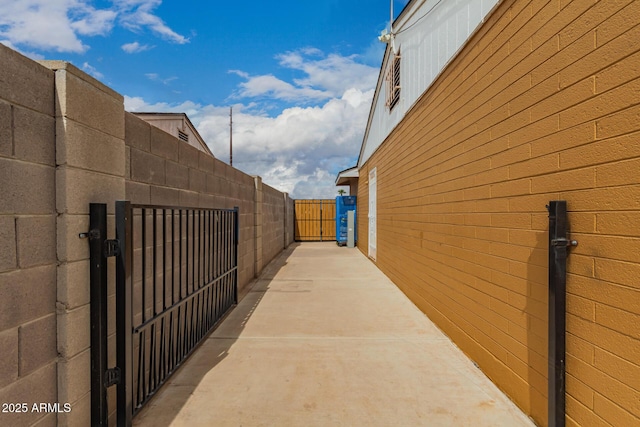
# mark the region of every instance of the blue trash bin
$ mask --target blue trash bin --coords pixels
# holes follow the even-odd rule
[[[347,243],[348,228],[347,223],[347,211],[356,211],[356,196],[336,196],[336,241],[339,246],[345,246]],[[354,225],[356,233],[354,237],[357,242],[357,226]]]

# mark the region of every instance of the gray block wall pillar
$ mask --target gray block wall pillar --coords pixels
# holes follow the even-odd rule
[[[284,192],[286,193],[283,193],[283,221],[284,225],[283,232],[283,249],[286,249],[288,246],[289,237],[288,220],[288,199],[289,201],[288,193]]]
[[[42,65],[55,71],[56,133],[56,200],[58,240],[57,245],[57,331],[59,360],[57,373],[59,401],[73,405],[71,412],[58,414],[58,424],[68,426],[90,426],[90,317],[89,300],[89,241],[78,238],[79,233],[89,231],[89,203],[107,203],[109,218],[109,238],[114,238],[114,201],[125,199],[125,178],[124,105],[122,96],[72,65],[61,61],[41,61]],[[114,282],[110,280],[108,293],[112,299],[115,292]],[[109,265],[109,277],[114,278],[114,265],[112,261]],[[114,328],[111,324],[109,334],[115,333]]]
[[[258,176],[254,177],[255,187],[255,218],[254,225],[255,263],[254,271],[255,277],[258,277],[262,270],[263,266],[263,193],[262,178]]]

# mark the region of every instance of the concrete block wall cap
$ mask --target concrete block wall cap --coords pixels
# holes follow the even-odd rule
[[[10,48],[0,44],[0,62],[2,66],[0,70],[0,91],[5,102],[26,107],[52,116],[55,112],[53,87],[55,74],[50,70]]]
[[[270,191],[272,193],[280,193],[279,191],[267,184],[263,184],[263,188],[268,192]]]
[[[179,145],[182,142],[177,138],[164,130],[151,125],[150,134],[151,132],[150,149],[151,153],[170,160],[178,161]]]
[[[54,71],[63,70],[67,71],[99,89],[109,95],[117,99],[122,102],[124,102],[124,97],[120,94],[78,68],[70,62],[59,60],[40,60],[36,62],[47,68],[48,68]]]
[[[208,153],[201,151],[199,153],[199,169],[207,172],[211,173],[214,171],[215,165],[215,157],[212,155]]]

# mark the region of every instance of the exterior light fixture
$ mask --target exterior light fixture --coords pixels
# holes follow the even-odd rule
[[[392,38],[392,34],[387,32],[385,29],[378,38],[379,41],[383,43],[387,43],[391,42]]]

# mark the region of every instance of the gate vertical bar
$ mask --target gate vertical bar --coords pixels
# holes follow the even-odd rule
[[[133,408],[133,379],[132,346],[132,259],[133,255],[132,212],[130,201],[116,201],[116,238],[119,242],[120,250],[116,260],[116,331],[117,365],[120,369],[121,379],[117,386],[117,426],[130,426],[132,422]]]
[[[107,235],[107,204],[90,203],[90,230],[89,234],[90,254],[90,306],[91,328],[91,426],[106,426],[108,422],[107,389],[105,383],[105,375],[108,368],[107,345],[107,261],[104,248]]]
[[[239,234],[239,207],[235,206],[233,215],[234,219],[234,233],[233,252],[234,256],[233,263],[233,267],[235,267],[234,276],[234,304],[238,304],[238,263],[238,256]]]
[[[567,212],[566,201],[550,201],[549,206],[549,258],[548,262],[549,270],[549,300],[548,337],[549,341],[548,358],[548,427],[565,427],[565,359],[566,301],[566,268],[567,248],[574,243],[566,240],[567,228]]]

